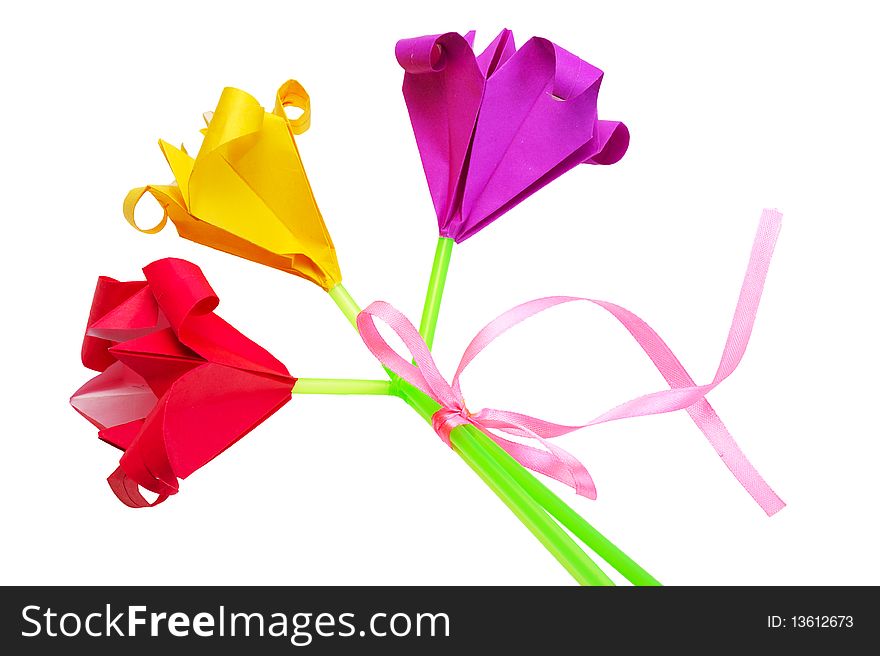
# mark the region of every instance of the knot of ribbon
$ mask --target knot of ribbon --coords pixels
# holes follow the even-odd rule
[[[384,301],[375,301],[358,315],[357,326],[363,341],[379,362],[438,403],[440,407],[432,417],[433,428],[448,446],[452,430],[467,423],[482,431],[526,468],[553,478],[573,488],[580,495],[596,499],[596,490],[592,478],[582,463],[569,453],[552,443],[551,439],[579,429],[621,419],[686,410],[734,476],[769,516],[778,512],[786,505],[764,480],[746,457],[705,397],[735,370],[744,355],[752,330],[770,263],[781,226],[782,215],[775,210],[763,210],[747,270],[719,366],[711,383],[697,385],[669,347],[647,323],[625,308],[606,301],[570,296],[555,296],[532,300],[508,310],[481,329],[466,348],[451,383],[441,375],[427,345],[411,322],[399,311]],[[671,388],[638,397],[617,406],[582,425],[572,426],[554,423],[516,412],[486,408],[476,412],[468,411],[460,386],[460,376],[472,360],[497,337],[519,323],[552,307],[581,300],[606,310],[630,333],[667,382]],[[414,358],[415,366],[393,349],[380,334],[375,323],[376,318],[382,320],[399,336]],[[542,448],[537,448],[499,436],[495,431],[538,442]]]
[[[465,406],[461,407],[442,407],[436,411],[432,417],[432,426],[434,430],[438,435],[446,444],[451,446],[450,441],[450,434],[453,429],[460,425],[472,423],[472,416]]]

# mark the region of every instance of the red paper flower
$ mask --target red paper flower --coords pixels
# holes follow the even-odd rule
[[[103,276],[98,280],[82,350],[83,365],[101,373],[78,390],[70,400],[74,408],[99,428],[99,438],[124,451],[119,468],[107,479],[116,496],[129,507],[154,506],[178,491],[178,479],[186,477],[221,453],[289,401],[295,380],[281,362],[213,313],[219,301],[199,268],[190,262],[169,257],[144,267],[145,281],[121,282]],[[152,504],[140,493],[138,485],[160,495]]]

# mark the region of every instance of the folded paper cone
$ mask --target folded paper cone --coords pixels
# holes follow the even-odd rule
[[[198,155],[193,159],[185,151],[160,140],[160,146],[174,175],[175,184],[149,186],[133,189],[124,200],[124,214],[129,223],[142,232],[155,233],[162,229],[169,217],[182,237],[305,278],[328,290],[342,280],[333,244],[316,203],[293,136],[304,132],[310,124],[310,103],[308,95],[299,83],[289,80],[279,89],[273,111],[266,112],[250,94],[235,88],[225,88],[208,123]],[[138,201],[146,193],[152,194],[164,209],[163,219],[154,228],[142,229],[135,223],[134,211]],[[294,107],[303,111],[297,119],[288,119],[286,107]]]
[[[101,373],[81,387],[71,398],[72,406],[99,429],[99,438],[124,451],[119,468],[107,479],[120,500],[131,507],[153,506],[178,491],[178,478],[185,478],[236,442],[290,400],[295,380],[281,362],[212,312],[220,302],[197,265],[168,257],[144,267],[146,281],[124,282],[101,276],[96,289],[82,351],[83,365]],[[154,503],[146,502],[138,486],[160,495]]]
[[[517,50],[510,30],[503,30],[480,56],[473,51],[474,32],[463,36],[453,33],[400,40],[395,48],[398,62],[405,71],[403,91],[437,216],[441,236],[463,242],[560,175],[582,163],[607,165],[620,161],[629,146],[629,130],[620,122],[598,120],[597,100],[603,72],[545,38],[534,37]]]

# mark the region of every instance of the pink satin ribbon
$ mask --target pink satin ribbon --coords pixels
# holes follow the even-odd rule
[[[659,335],[635,314],[613,303],[586,298],[559,296],[536,299],[513,308],[492,321],[476,335],[466,349],[450,384],[441,375],[426,344],[410,321],[391,305],[381,301],[374,302],[357,316],[358,329],[367,347],[381,363],[441,405],[433,418],[434,430],[449,445],[451,429],[468,423],[482,431],[525,467],[571,486],[580,495],[595,499],[596,491],[591,475],[575,457],[552,443],[549,439],[583,428],[614,420],[686,410],[735,477],[769,516],[781,510],[785,504],[750,463],[705,397],[735,370],[744,355],[754,323],[766,277],[781,225],[782,214],[774,210],[764,210],[762,215],[726,344],[716,374],[710,383],[698,386]],[[576,301],[585,301],[605,309],[629,331],[669,384],[670,388],[630,400],[579,426],[562,425],[511,411],[488,409],[472,412],[465,405],[459,380],[467,365],[498,336],[525,319],[555,306]],[[387,344],[378,332],[374,318],[379,318],[389,325],[409,349],[417,366],[411,364]],[[537,440],[546,451],[503,438],[492,431],[500,431],[509,435]]]

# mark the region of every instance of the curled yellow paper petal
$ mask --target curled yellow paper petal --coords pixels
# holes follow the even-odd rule
[[[172,185],[150,185],[132,190],[124,200],[123,211],[128,222],[142,232],[153,233],[160,231],[170,217],[181,237],[308,279],[328,291],[342,280],[334,247],[316,203],[293,136],[308,129],[311,117],[309,96],[298,82],[291,80],[280,86],[273,112],[266,112],[250,94],[235,88],[225,88],[214,112],[210,115],[201,148],[195,158],[164,141],[159,142],[176,182]],[[163,208],[163,218],[154,228],[142,229],[135,223],[134,212],[137,201],[149,192]],[[285,110],[289,107],[301,109],[301,115],[289,119]]]

